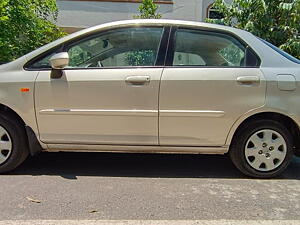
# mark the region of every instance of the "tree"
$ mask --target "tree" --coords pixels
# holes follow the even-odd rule
[[[223,0],[216,0],[213,6],[225,17],[222,19],[207,19],[208,22],[216,23],[235,27],[249,31],[255,35],[268,41],[278,47],[300,59],[300,0],[233,0],[231,4]]]
[[[56,22],[58,11],[55,0],[0,0],[0,53],[0,62],[9,62],[27,53],[60,37],[66,34],[53,24],[55,20]]]
[[[140,15],[137,15],[133,17],[136,19],[159,19],[161,18],[161,14],[157,13],[157,10],[159,6],[152,1],[154,0],[143,0],[141,4],[138,9],[140,13]]]

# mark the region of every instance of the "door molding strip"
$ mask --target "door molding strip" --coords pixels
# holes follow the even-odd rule
[[[43,115],[83,115],[106,116],[158,116],[158,112],[160,112],[160,116],[163,117],[222,117],[226,114],[225,113],[224,111],[202,110],[135,110],[137,109],[129,110],[112,110],[92,109],[43,109],[45,110],[40,110],[39,113]]]
[[[43,109],[45,110],[40,110],[39,113],[43,115],[82,115],[87,116],[85,115],[102,116],[148,116],[152,117],[154,116],[158,116],[158,110],[134,110],[136,109],[130,110],[112,110],[92,109]]]
[[[222,117],[226,114],[225,113],[224,111],[201,110],[160,110],[160,116],[165,117]]]

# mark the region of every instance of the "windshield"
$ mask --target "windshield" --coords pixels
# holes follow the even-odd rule
[[[291,61],[295,63],[300,64],[300,60],[287,53],[279,48],[270,43],[265,40],[258,37],[261,41],[267,45],[280,54]]]

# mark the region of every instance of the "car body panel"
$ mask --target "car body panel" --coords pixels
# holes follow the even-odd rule
[[[51,79],[49,70],[40,72],[36,81],[36,89],[35,93],[37,120],[39,127],[41,141],[48,143],[70,143],[103,144],[152,145],[158,145],[158,92],[162,68],[138,68],[134,69],[107,69],[65,70],[62,78],[58,79]],[[135,85],[126,82],[126,78],[145,75],[149,76],[149,83],[142,85]]]
[[[123,152],[132,153],[154,153],[173,154],[171,153],[178,154],[223,154],[228,151],[228,146],[218,147],[202,147],[196,146],[198,147],[186,146],[163,146],[141,145],[92,145],[70,144],[48,144],[48,151],[54,152],[63,151],[68,151],[91,152],[98,152],[96,151],[105,152],[114,152],[125,153]]]
[[[259,68],[180,68],[179,70],[175,68],[166,68],[163,73],[161,84],[160,93],[160,145],[167,145],[196,146],[224,146],[227,135],[232,125],[237,119],[241,115],[254,108],[260,107],[265,104],[265,100],[266,82]],[[260,81],[251,84],[242,84],[238,82],[238,77],[256,76]]]
[[[24,71],[12,71],[10,72],[6,72],[7,76],[0,77],[0,100],[1,104],[5,105],[22,115],[23,120],[29,125],[35,127],[36,123],[34,113],[34,99],[33,95],[34,91],[34,81],[38,73],[34,71],[27,72],[24,79]],[[21,89],[23,88],[27,88],[30,90],[27,92],[22,92]],[[18,80],[18,82],[15,81]]]
[[[223,153],[227,151],[236,130],[248,117],[264,112],[276,112],[291,118],[299,127],[300,123],[299,86],[300,66],[279,54],[253,35],[243,30],[212,24],[185,21],[167,20],[136,20],[120,21],[96,26],[77,32],[46,45],[10,63],[0,66],[0,103],[14,110],[34,132],[43,148],[52,152],[56,146],[60,151],[67,150],[89,150],[89,143],[93,150],[105,151],[105,146],[112,151],[116,151],[118,147],[131,152],[139,149],[143,152],[168,152],[192,152],[198,148],[198,153],[205,153],[207,149],[213,153]],[[261,60],[261,68],[222,68],[218,71],[214,68],[172,68],[168,67],[152,68],[128,68],[121,71],[117,69],[90,70],[85,84],[81,79],[82,71],[78,70],[72,72],[65,70],[65,76],[60,80],[50,81],[50,70],[41,71],[27,69],[25,64],[47,51],[71,41],[111,29],[131,26],[173,26],[224,32],[238,37],[252,47]],[[129,75],[145,75],[145,71],[150,72],[152,81],[149,86],[128,88],[123,80]],[[236,80],[238,76],[259,76],[259,85],[250,87],[240,86]],[[123,101],[118,105],[103,96],[112,97],[118,95]],[[112,93],[101,80],[115,87],[121,87],[116,93]],[[30,92],[24,93],[20,92],[20,88],[29,88]],[[112,85],[114,79],[124,86]],[[111,129],[104,131],[98,124]],[[163,72],[161,87],[159,84]],[[295,77],[296,83],[290,77]],[[50,142],[49,146],[43,142]],[[213,146],[208,149],[204,146]],[[93,96],[87,96],[88,92]],[[100,79],[99,73],[103,74]],[[125,141],[119,142],[120,138]],[[150,93],[153,87],[154,92]]]
[[[300,109],[299,105],[300,87],[300,67],[290,67],[288,68],[282,68],[278,69],[268,68],[263,68],[262,70],[268,80],[267,90],[266,97],[267,95],[266,102],[266,108],[271,108],[283,112],[281,113],[285,115],[289,115],[299,126],[300,118]],[[279,85],[278,74],[281,77],[280,82],[286,83],[285,87],[286,86],[294,86],[295,84],[295,89],[287,90],[282,90]],[[293,76],[295,79],[295,81],[291,81],[290,76]]]
[[[22,67],[18,65],[26,62],[23,58],[15,61],[11,63],[5,64],[0,66],[0,104],[4,105],[12,110],[21,117],[25,124],[33,129],[36,136],[39,137],[39,133],[37,127],[36,119],[35,115],[34,98],[34,83],[38,73],[37,71],[24,71]],[[29,90],[25,92],[23,92],[20,90],[24,88]],[[44,149],[48,147],[41,143]]]
[[[264,105],[260,107],[250,110],[241,116],[236,120],[229,133],[226,140],[226,145],[230,145],[231,141],[236,130],[243,121],[252,116],[257,115],[261,113],[270,113],[268,112],[276,113],[287,116],[295,122],[299,127],[300,123],[300,109],[299,104],[300,88],[300,67],[294,65],[290,67],[286,68],[263,67],[261,70],[264,76],[267,81],[266,94],[266,100]],[[285,74],[292,75],[296,81],[296,89],[290,90],[281,90],[278,85],[278,75],[283,75]],[[285,81],[281,79],[281,82],[291,83],[288,75]],[[289,85],[294,85],[293,83]]]

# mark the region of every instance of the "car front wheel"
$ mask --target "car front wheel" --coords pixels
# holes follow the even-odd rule
[[[257,121],[250,122],[242,127],[235,136],[231,145],[229,154],[232,161],[239,170],[246,175],[257,178],[269,178],[277,176],[286,169],[293,156],[293,150],[292,137],[287,128],[277,121],[267,120],[259,120]]]
[[[14,117],[4,115],[0,115],[0,173],[3,173],[11,171],[17,167],[27,158],[28,154],[28,145],[24,125],[20,122]]]

